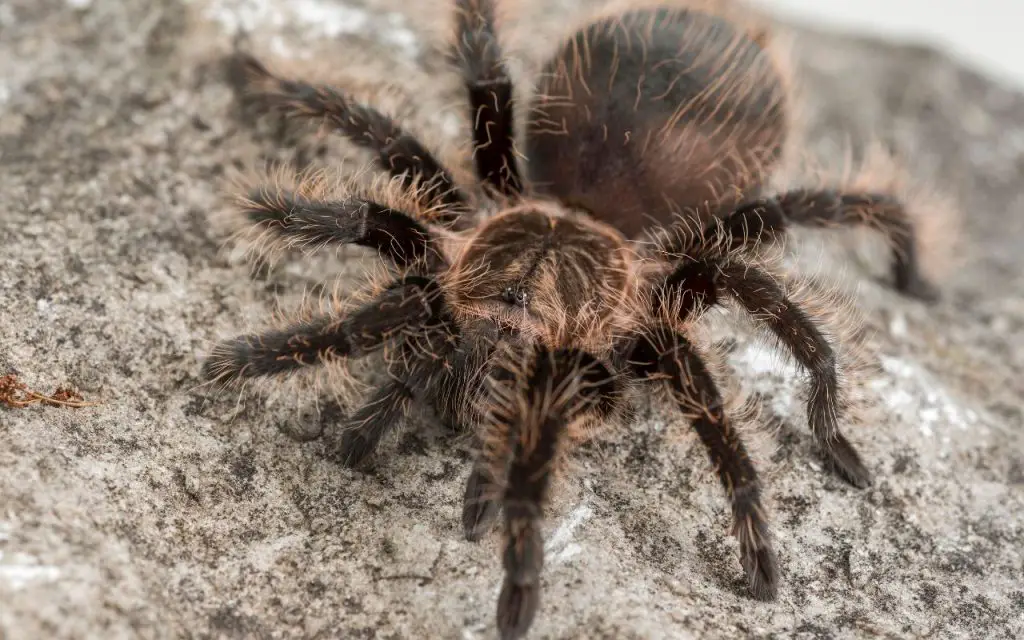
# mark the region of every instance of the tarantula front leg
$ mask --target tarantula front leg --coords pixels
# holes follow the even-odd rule
[[[778,578],[776,557],[771,544],[766,516],[761,503],[761,488],[756,470],[748,456],[744,445],[724,410],[722,397],[712,376],[701,357],[687,339],[668,326],[657,326],[645,332],[637,342],[629,358],[630,363],[638,376],[650,380],[667,379],[676,401],[693,426],[708,452],[732,505],[733,533],[739,540],[742,565],[745,571],[752,594],[761,600],[775,600]]]
[[[481,444],[485,454],[479,456],[468,477],[464,493],[462,521],[465,538],[470,541],[478,541],[492,523],[500,511],[501,488],[502,482],[493,476],[494,460],[502,457],[505,446],[503,442],[485,438]],[[607,395],[594,407],[593,418],[599,421],[605,419],[620,406],[622,396],[617,392],[613,395]],[[495,370],[490,372],[491,380],[508,383],[516,381],[513,373],[498,366]]]
[[[263,63],[250,54],[239,51],[232,56],[228,66],[234,83],[249,95],[290,116],[323,120],[355,144],[376,154],[379,164],[392,175],[401,178],[408,189],[417,189],[449,209],[445,213],[452,221],[456,218],[456,211],[469,201],[450,173],[418,139],[404,130],[393,120],[374,108],[354,101],[336,88],[280,78],[272,74]]]
[[[470,483],[485,476],[484,485],[503,509],[505,541],[503,556],[505,578],[497,609],[498,626],[502,639],[520,638],[527,632],[540,604],[540,576],[544,561],[540,523],[555,465],[571,427],[595,411],[604,413],[621,398],[617,381],[603,364],[587,353],[571,349],[551,351],[538,346],[527,358],[496,374],[496,384],[492,389],[481,458],[477,468],[484,470],[482,475],[472,475]]]
[[[723,294],[735,298],[757,322],[774,334],[778,340],[809,373],[811,386],[807,408],[809,425],[829,467],[853,485],[863,489],[871,484],[870,475],[856,451],[839,429],[838,425],[844,408],[835,355],[831,346],[804,310],[786,296],[782,288],[769,274],[750,264],[733,262],[724,258],[720,260],[686,261],[668,277],[658,298],[660,305],[667,305],[681,321],[701,308],[720,304]]]
[[[217,345],[203,366],[203,377],[224,386],[253,378],[285,374],[307,366],[344,358],[360,357],[395,342],[405,357],[391,360],[389,369],[393,377],[345,421],[338,438],[328,443],[328,455],[348,466],[356,466],[375,450],[383,437],[407,412],[415,393],[409,383],[422,382],[421,370],[432,365],[421,353],[409,354],[408,344],[427,342],[426,338],[452,334],[453,324],[447,314],[441,290],[433,279],[408,275],[395,282],[372,300],[343,317],[324,315],[293,325],[283,330],[240,336]],[[320,437],[322,432],[297,438],[307,441]]]
[[[522,191],[522,183],[514,146],[514,105],[513,84],[504,62],[495,31],[493,0],[456,0],[456,29],[453,57],[462,70],[471,108],[470,115],[473,129],[475,165],[479,178],[503,195],[514,196]]]
[[[373,248],[402,267],[424,260],[432,272],[444,266],[443,255],[436,245],[436,237],[414,214],[397,210],[368,198],[352,195],[334,200],[313,199],[273,184],[266,184],[251,189],[248,193],[236,199],[236,208],[247,221],[270,232],[289,245],[337,245],[352,244]]]
[[[906,212],[903,203],[895,197],[883,194],[829,190],[796,189],[761,200],[745,203],[736,208],[722,223],[735,239],[743,243],[757,242],[784,231],[790,223],[818,227],[845,226],[869,226],[881,232],[892,244],[894,286],[901,293],[927,301],[935,301],[939,296],[938,289],[921,275],[917,252],[917,241],[913,225]]]
[[[441,289],[433,279],[419,276],[405,276],[392,284],[369,302],[343,316],[330,314],[317,316],[292,325],[284,329],[239,336],[216,345],[204,364],[202,374],[205,379],[224,385],[236,383],[249,379],[280,375],[295,371],[305,366],[320,364],[337,359],[363,356],[408,333],[421,330],[432,322],[439,322],[446,309]]]

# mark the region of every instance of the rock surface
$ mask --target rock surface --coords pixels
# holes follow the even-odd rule
[[[281,386],[238,397],[197,389],[200,360],[213,340],[266,323],[281,293],[286,308],[318,280],[310,261],[296,260],[258,278],[219,250],[224,237],[209,225],[226,168],[269,148],[234,117],[231,94],[212,61],[238,25],[247,27],[264,50],[300,58],[304,51],[370,85],[381,74],[409,76],[418,111],[444,135],[461,135],[461,117],[434,116],[457,99],[457,84],[443,75],[436,49],[446,3],[391,0],[301,1],[7,0],[0,9],[0,375],[14,373],[39,391],[71,384],[99,407],[0,409],[0,638],[255,637],[490,638],[500,574],[496,536],[476,545],[462,541],[459,520],[467,448],[424,426],[391,441],[369,472],[351,472],[323,459],[318,443],[296,444],[281,429],[337,420],[339,409]],[[937,52],[796,29],[797,49],[806,81],[809,146],[827,156],[841,139],[877,136],[915,162],[913,171],[956,192],[967,214],[960,265],[942,284],[946,297],[934,308],[907,301],[865,277],[856,295],[872,336],[867,343],[878,371],[866,390],[880,410],[869,428],[851,431],[877,478],[871,490],[855,491],[820,471],[796,404],[785,399],[789,375],[742,333],[731,358],[739,381],[796,412],[760,454],[784,577],[779,602],[763,605],[746,597],[723,498],[699,446],[671,434],[687,432],[685,424],[654,411],[630,434],[609,435],[612,446],[585,449],[550,510],[544,603],[534,637],[1023,637],[1024,621],[1024,96],[961,68]],[[516,55],[527,56],[584,4],[520,1],[521,15],[507,33]]]

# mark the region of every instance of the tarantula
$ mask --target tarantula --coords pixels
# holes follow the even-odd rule
[[[223,384],[282,374],[383,351],[390,377],[348,420],[328,449],[345,465],[361,464],[416,403],[425,403],[451,428],[472,433],[480,451],[466,482],[463,522],[466,539],[477,541],[503,512],[505,579],[497,605],[497,624],[503,638],[525,635],[539,607],[543,551],[540,521],[557,460],[594,425],[626,416],[637,389],[665,389],[698,433],[730,501],[740,560],[754,598],[774,600],[779,576],[757,476],[692,329],[708,309],[729,303],[745,311],[809,373],[807,412],[811,431],[828,465],[855,487],[868,487],[871,474],[840,429],[844,405],[835,352],[811,314],[789,297],[783,282],[760,261],[760,250],[782,238],[789,226],[873,226],[891,240],[895,289],[912,296],[932,298],[935,291],[919,271],[914,228],[903,202],[885,193],[802,188],[779,193],[767,190],[789,136],[787,87],[765,34],[720,6],[654,4],[606,14],[573,33],[545,65],[525,109],[521,107],[495,32],[495,6],[490,0],[455,0],[453,58],[463,74],[474,145],[472,160],[479,184],[458,184],[451,171],[399,123],[335,88],[279,77],[249,53],[235,52],[231,68],[248,96],[291,116],[319,119],[356,145],[373,152],[388,181],[374,190],[354,186],[332,199],[268,180],[240,196],[237,211],[250,227],[285,244],[371,247],[389,264],[391,278],[363,299],[258,335],[243,335],[218,344],[204,365],[204,377]]]

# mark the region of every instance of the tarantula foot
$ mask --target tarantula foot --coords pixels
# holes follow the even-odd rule
[[[337,441],[328,446],[328,457],[346,467],[353,468],[358,468],[374,453],[379,443],[379,438],[368,437],[357,429],[346,428]]]
[[[847,482],[856,487],[862,489],[869,487],[872,483],[871,475],[854,448],[842,434],[837,433],[833,438],[829,439],[824,448],[824,455],[827,466]]]
[[[474,469],[468,479],[465,492],[462,519],[465,537],[467,541],[474,542],[479,541],[497,514],[498,508],[497,502],[486,495],[493,488],[483,475]]]
[[[200,374],[201,378],[216,386],[225,387],[239,384],[248,379],[264,377],[286,372],[295,366],[297,359],[286,362],[275,357],[286,340],[280,332],[261,335],[251,334],[238,336],[218,343],[210,353],[203,365]]]
[[[497,624],[502,640],[514,640],[525,636],[537,612],[539,603],[539,585],[518,585],[510,580],[506,580],[499,598],[497,612]]]
[[[775,600],[777,593],[778,577],[777,562],[764,513],[760,504],[760,491],[758,485],[754,485],[736,489],[733,498],[734,533],[737,537],[740,547],[740,561],[746,575],[750,592],[757,600],[768,601]]]
[[[770,544],[758,547],[750,545],[744,545],[741,550],[741,562],[747,577],[750,592],[756,600],[767,601],[774,601],[777,597],[778,579],[777,560],[774,552]]]

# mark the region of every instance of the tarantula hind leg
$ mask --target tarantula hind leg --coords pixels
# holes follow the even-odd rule
[[[469,199],[458,186],[448,169],[415,137],[390,118],[372,107],[352,100],[337,88],[276,77],[262,62],[250,54],[239,50],[229,57],[227,64],[229,81],[245,98],[289,116],[321,120],[354,144],[374,153],[380,166],[393,176],[400,177],[408,189],[415,189],[447,207],[453,221],[457,211],[465,207]]]
[[[795,189],[765,199],[744,203],[722,222],[739,242],[758,242],[771,235],[782,233],[789,223],[815,227],[826,227],[862,225],[871,227],[882,233],[891,244],[893,260],[892,269],[894,288],[903,294],[929,302],[935,301],[940,297],[939,290],[923,276],[920,270],[915,230],[902,201],[890,195],[864,192],[852,192],[830,189]]]
[[[759,326],[771,332],[779,342],[810,375],[810,387],[807,408],[809,426],[828,466],[849,483],[859,488],[865,488],[871,484],[871,476],[855,449],[839,429],[839,423],[845,409],[834,350],[807,313],[795,302],[789,299],[780,285],[772,276],[751,264],[723,259],[709,258],[703,261],[683,261],[667,279],[657,299],[662,307],[666,305],[684,319],[700,307],[720,304],[722,295],[735,299]]]
[[[740,559],[752,594],[760,600],[775,600],[777,593],[778,574],[776,557],[770,539],[766,515],[761,504],[761,489],[756,469],[748,456],[744,445],[724,410],[722,397],[712,376],[701,357],[686,338],[665,325],[648,330],[637,343],[629,359],[638,377],[652,379],[667,378],[678,406],[689,419],[709,454],[720,480],[731,502],[733,519],[733,533],[740,543]]]
[[[527,358],[506,370],[510,384],[494,387],[484,438],[485,442],[478,468],[487,467],[487,477],[475,487],[481,476],[474,472],[470,479],[467,498],[494,492],[489,498],[498,501],[504,513],[505,540],[503,558],[505,577],[497,608],[497,623],[502,639],[520,638],[526,633],[537,611],[540,600],[540,576],[544,562],[540,523],[554,469],[571,425],[596,411],[601,414],[618,402],[620,395],[617,381],[603,364],[587,353],[573,349],[551,350],[538,346]],[[474,508],[467,502],[467,512]]]
[[[808,314],[789,298],[775,279],[764,271],[741,264],[727,264],[719,271],[719,285],[741,304],[754,319],[773,334],[779,342],[788,349],[795,359],[810,375],[810,389],[807,405],[808,420],[813,435],[826,460],[826,464],[848,482],[861,489],[871,485],[871,476],[856,450],[839,428],[839,421],[845,410],[834,350]]]

